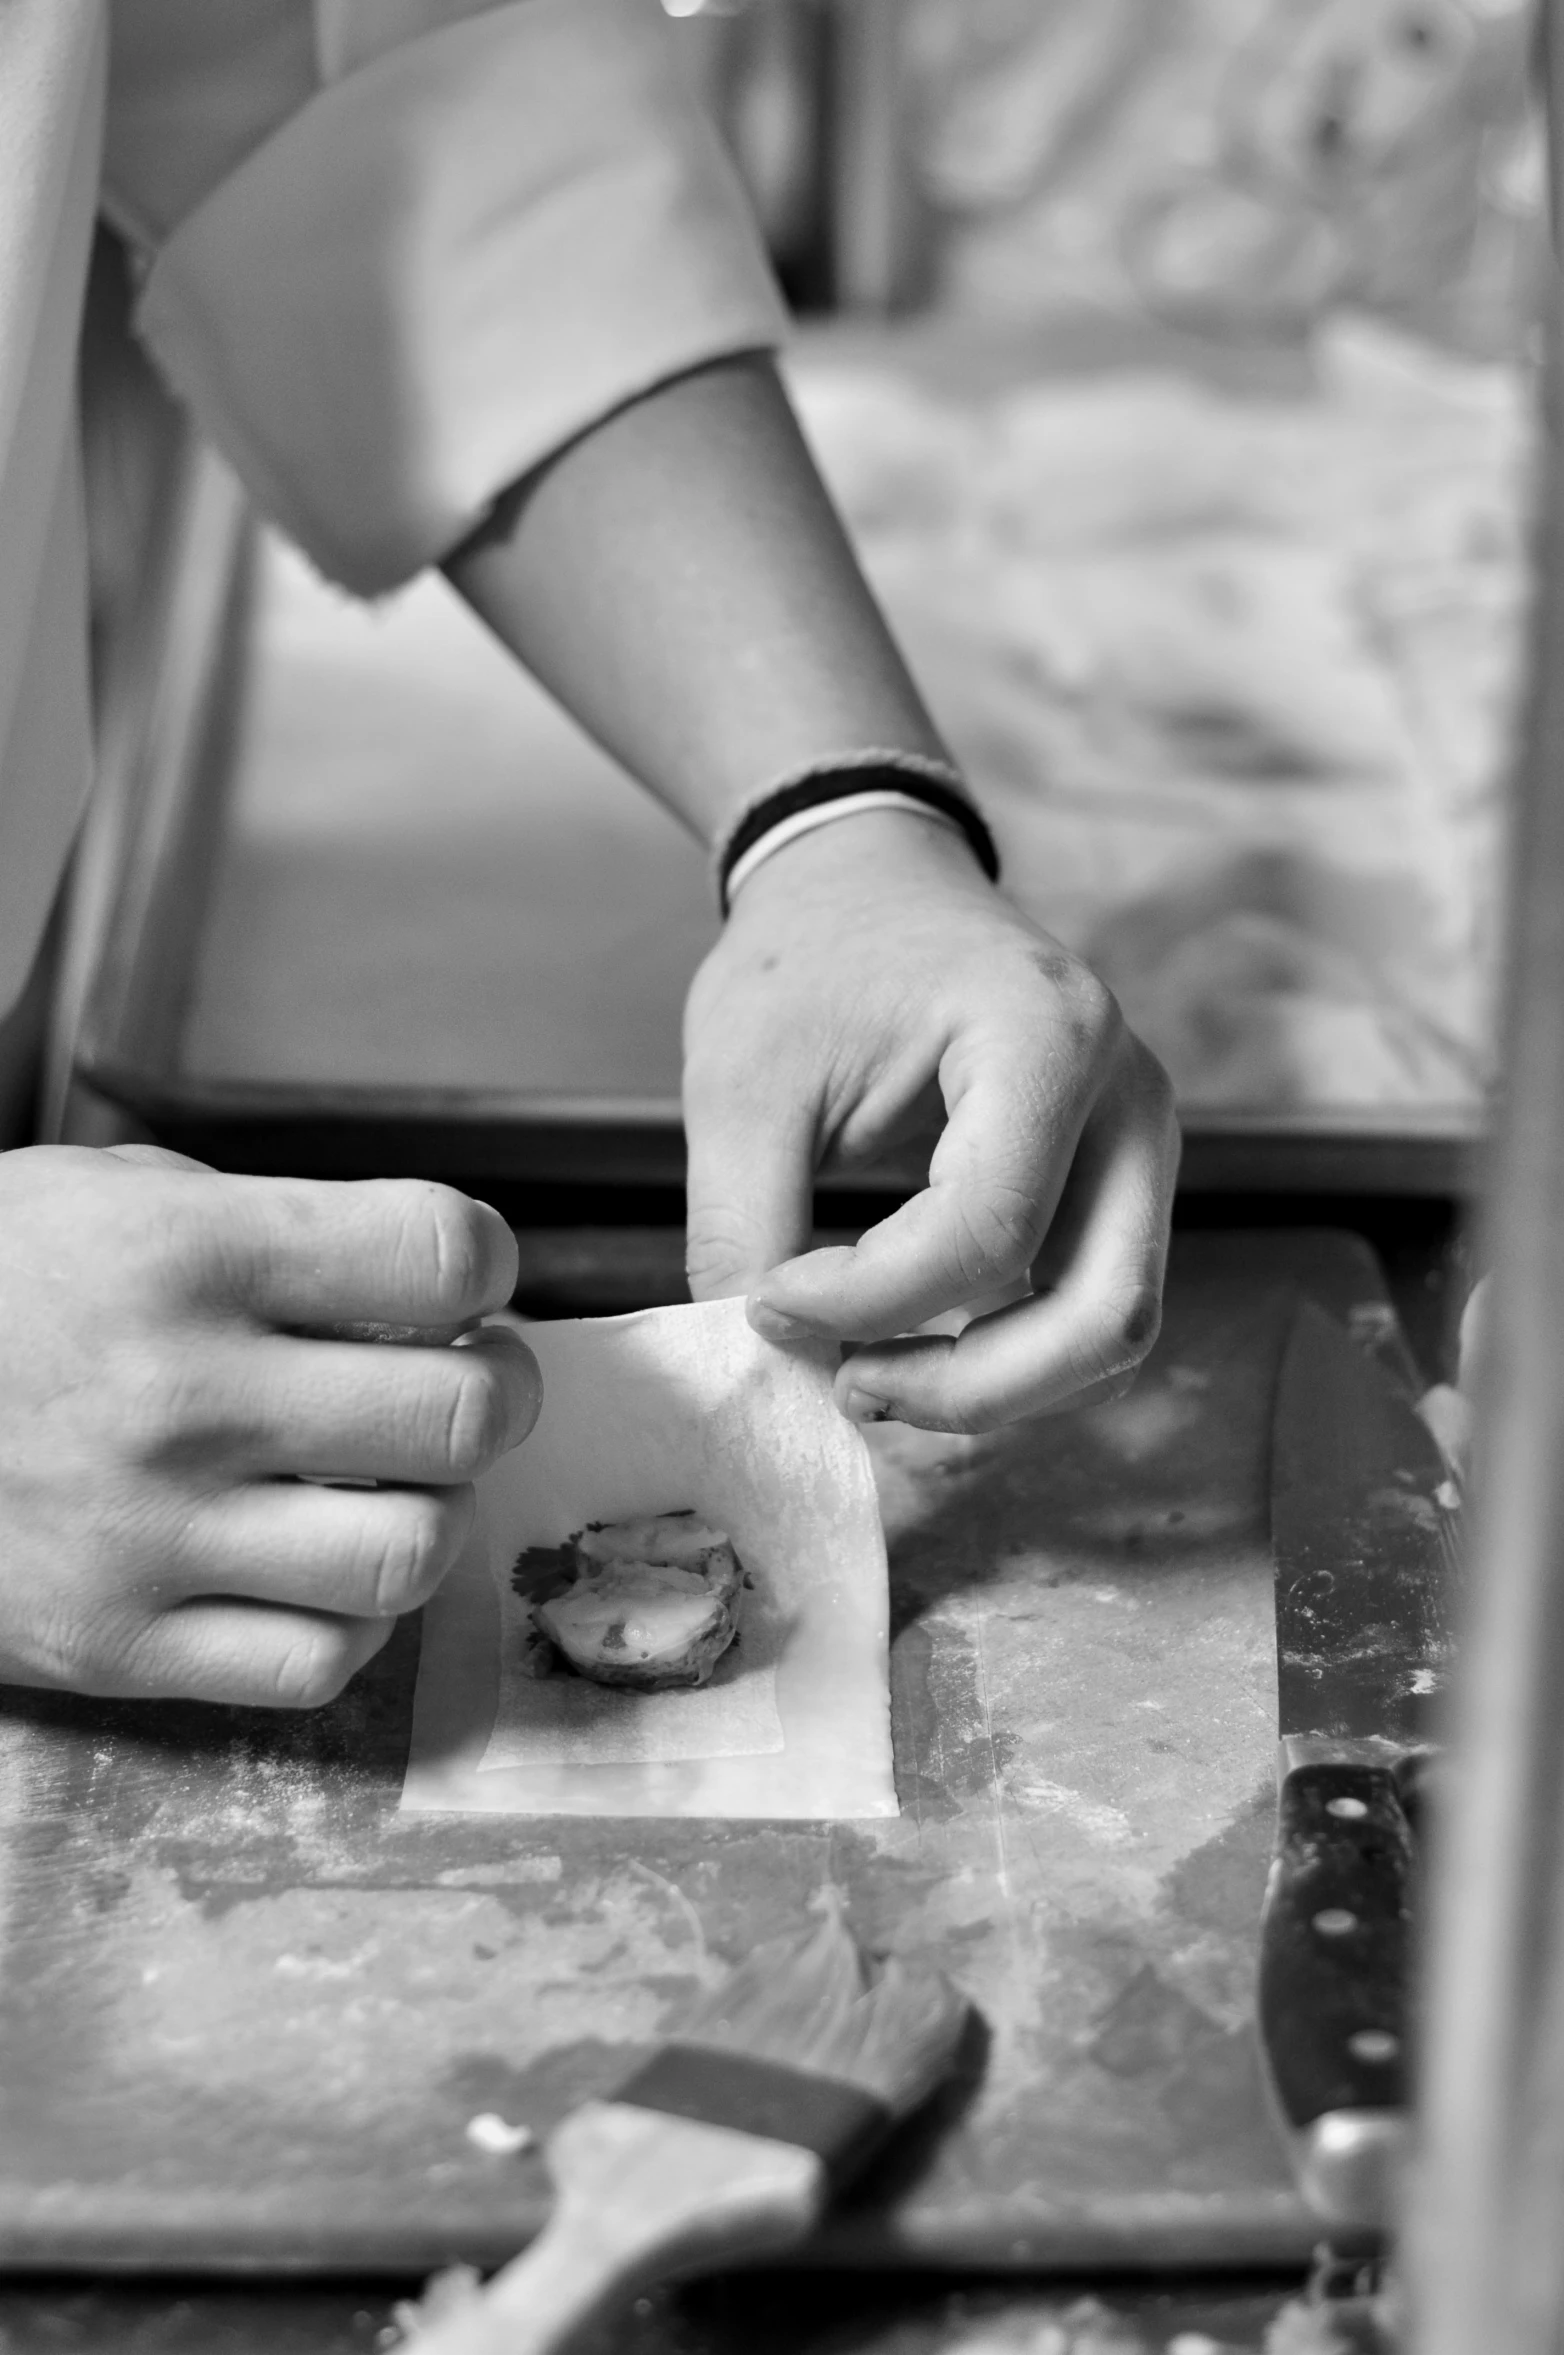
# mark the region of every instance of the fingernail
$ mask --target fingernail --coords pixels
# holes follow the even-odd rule
[[[778,1343],[784,1343],[829,1338],[819,1327],[777,1309],[762,1301],[750,1301],[746,1316],[752,1328],[763,1338]]]
[[[848,1391],[843,1402],[842,1410],[850,1421],[860,1425],[886,1422],[898,1419],[893,1404],[855,1387]]]

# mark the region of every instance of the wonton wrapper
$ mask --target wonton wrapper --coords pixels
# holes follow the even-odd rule
[[[426,1610],[404,1808],[530,1814],[838,1819],[896,1814],[888,1704],[888,1604],[885,1548],[868,1450],[831,1400],[832,1351],[775,1347],[754,1335],[737,1300],[526,1328],[543,1370],[544,1406],[533,1435],[479,1484],[480,1522],[460,1562]],[[523,1607],[510,1586],[511,1566],[525,1547],[556,1547],[584,1525],[690,1508],[726,1531],[755,1585],[740,1608],[741,1639],[704,1688],[647,1694],[609,1690],[575,1677],[530,1678],[519,1660]]]

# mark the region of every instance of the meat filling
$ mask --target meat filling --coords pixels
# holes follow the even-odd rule
[[[703,1686],[735,1638],[743,1572],[726,1534],[684,1512],[583,1530],[569,1542],[574,1574],[565,1589],[533,1609],[538,1629],[578,1673],[601,1684],[647,1691]]]

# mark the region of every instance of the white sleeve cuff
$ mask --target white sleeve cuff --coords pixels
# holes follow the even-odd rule
[[[313,97],[182,222],[161,249],[146,280],[137,323],[164,371],[264,507],[327,574],[363,595],[383,592],[459,544],[504,488],[624,402],[694,365],[780,341],[786,320],[742,191],[719,137],[689,89],[656,0],[515,0],[393,50]]]

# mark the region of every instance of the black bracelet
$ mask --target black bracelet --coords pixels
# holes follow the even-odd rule
[[[890,763],[830,769],[781,786],[749,807],[722,848],[717,867],[718,900],[726,916],[728,880],[740,860],[768,833],[783,822],[808,810],[868,793],[891,792],[921,804],[959,828],[987,879],[997,882],[1001,865],[991,830],[977,807],[956,787],[916,769]]]

